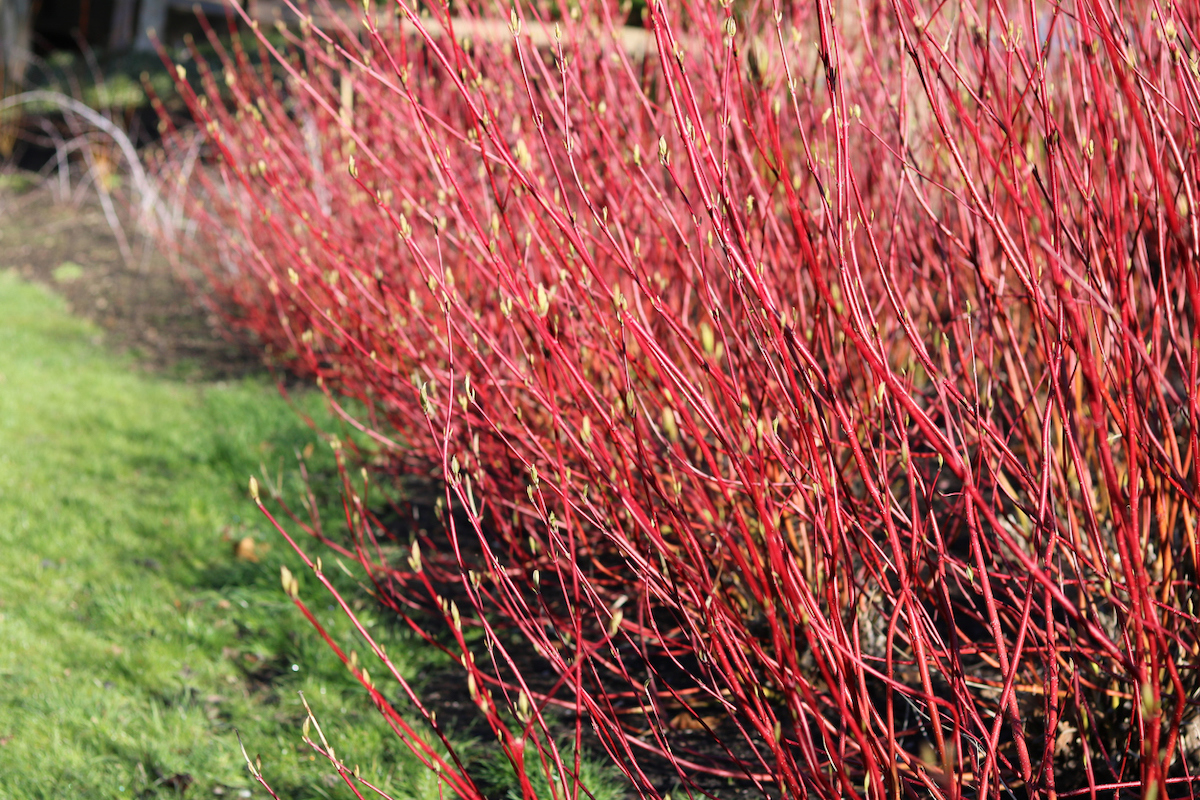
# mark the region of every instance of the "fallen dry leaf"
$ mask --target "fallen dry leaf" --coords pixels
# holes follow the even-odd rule
[[[1060,757],[1068,754],[1073,744],[1077,739],[1078,730],[1065,720],[1061,720],[1058,725],[1054,748],[1054,755]]]
[[[687,712],[681,712],[671,718],[668,724],[670,728],[675,730],[690,731],[700,731],[716,727],[720,721],[716,716],[705,716],[698,719]]]
[[[256,542],[253,537],[247,536],[239,540],[234,546],[234,555],[236,559],[254,562],[259,562],[259,556],[256,547]]]

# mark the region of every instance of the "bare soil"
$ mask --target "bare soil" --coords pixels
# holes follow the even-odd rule
[[[0,269],[14,269],[25,278],[45,285],[65,298],[71,311],[94,322],[101,330],[104,342],[115,350],[133,355],[135,365],[195,380],[236,377],[263,370],[262,361],[250,343],[228,332],[217,315],[204,307],[202,294],[191,289],[185,279],[156,248],[154,241],[142,235],[116,202],[117,218],[129,243],[132,257],[126,260],[94,190],[85,190],[80,198],[57,201],[49,185],[10,171],[0,174],[0,213]]]

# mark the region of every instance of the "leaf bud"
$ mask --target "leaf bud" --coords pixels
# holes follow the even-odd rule
[[[281,566],[280,570],[281,584],[283,589],[288,596],[294,599],[298,598],[298,580],[286,566]]]
[[[528,694],[523,690],[521,690],[518,697],[517,708],[517,717],[523,723],[528,723],[532,716],[532,712],[530,700]]]
[[[679,442],[679,433],[675,417],[675,412],[671,407],[665,406],[662,411],[662,423],[666,436],[670,442],[675,443]]]

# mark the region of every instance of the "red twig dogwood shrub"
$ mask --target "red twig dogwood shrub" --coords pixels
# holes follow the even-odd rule
[[[437,4],[368,1],[353,29],[327,9],[319,26],[306,16],[281,49],[261,35],[264,68],[234,47],[219,65],[199,64],[203,92],[184,91],[201,130],[168,135],[169,166],[199,145],[215,157],[193,176],[189,204],[200,267],[279,360],[318,379],[345,418],[380,444],[389,468],[439,479],[441,533],[419,528],[398,559],[362,485],[345,478],[355,552],[385,603],[461,657],[471,696],[515,767],[526,796],[579,797],[579,752],[602,746],[644,796],[712,790],[706,775],[742,781],[766,796],[915,797],[1193,796],[1196,744],[1200,329],[1197,5],[1181,3],[688,2],[637,8],[610,2]],[[421,738],[404,715],[432,718],[413,691],[403,712],[353,663],[399,734],[467,798],[481,794],[465,768]]]

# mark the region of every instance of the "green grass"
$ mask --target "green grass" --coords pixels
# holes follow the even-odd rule
[[[188,773],[194,780],[189,797],[264,796],[246,774],[234,727],[281,797],[350,797],[324,761],[311,759],[300,739],[301,705],[296,691],[303,689],[340,756],[398,798],[435,797],[437,783],[419,767],[365,700],[365,694],[306,624],[278,587],[280,564],[306,577],[298,558],[264,525],[245,493],[247,478],[265,462],[273,472],[298,449],[315,444],[314,469],[329,474],[328,451],[267,383],[188,384],[140,373],[93,341],[96,330],[66,314],[60,301],[47,292],[0,271],[0,743],[0,798],[173,797],[169,777]],[[368,605],[362,612],[395,655],[412,651],[412,643]],[[258,564],[233,558],[231,541],[248,535],[271,545]],[[349,629],[311,587],[311,599],[339,638],[349,641]],[[320,398],[302,396],[298,401],[319,415]]]

